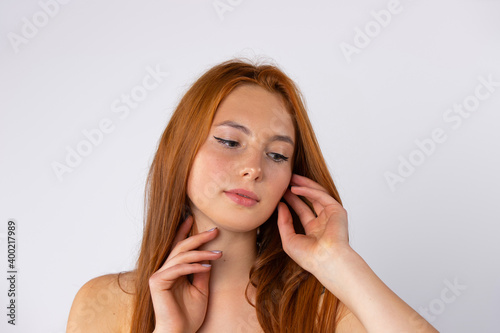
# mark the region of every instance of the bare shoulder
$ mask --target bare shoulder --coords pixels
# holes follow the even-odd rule
[[[97,277],[92,279],[83,285],[75,296],[70,312],[67,325],[66,333],[93,332],[118,332],[125,331],[129,328],[133,309],[134,291],[134,271],[117,274],[110,274]]]

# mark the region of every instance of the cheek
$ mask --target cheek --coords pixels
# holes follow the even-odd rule
[[[200,151],[195,160],[192,171],[191,170],[192,175],[190,178],[191,181],[189,186],[191,190],[197,190],[210,193],[219,190],[229,184],[230,179],[228,169],[231,162],[208,151]]]
[[[206,162],[202,166],[205,177],[219,186],[217,187],[223,188],[229,185],[231,179],[230,175],[231,165],[232,162],[228,159],[220,158],[214,157],[216,158],[211,158],[206,160]]]
[[[276,180],[274,188],[275,188],[274,195],[276,196],[276,200],[279,201],[286,191],[290,183],[291,177],[291,172],[285,172],[281,174],[279,174],[281,175],[274,180]]]
[[[200,149],[193,162],[188,179],[188,183],[187,190],[190,198],[196,197],[198,201],[199,199],[206,196],[210,193],[210,177],[209,177],[205,167],[207,161],[204,157],[204,155]]]

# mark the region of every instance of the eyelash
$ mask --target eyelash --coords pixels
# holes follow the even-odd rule
[[[223,139],[218,137],[213,137],[221,144],[225,146],[230,149],[237,148],[240,144],[236,141]],[[268,155],[274,162],[278,163],[282,163],[288,161],[289,158],[281,154],[275,153],[268,153]]]

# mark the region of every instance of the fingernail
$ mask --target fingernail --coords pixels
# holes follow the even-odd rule
[[[211,267],[211,264],[201,264],[202,266],[207,267]]]
[[[217,253],[221,253],[223,252],[219,250],[215,250],[210,252],[216,253],[219,254]]]
[[[215,227],[210,229],[209,228],[208,232],[213,231],[218,227]]]

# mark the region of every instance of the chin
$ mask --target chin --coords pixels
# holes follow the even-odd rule
[[[241,232],[243,233],[252,231],[256,229],[265,222],[266,221],[264,221],[260,223],[254,220],[250,221],[246,221],[243,219],[239,219],[235,219],[230,221],[225,221],[215,222],[219,229],[224,230],[226,230],[232,232]]]
[[[214,226],[218,227],[221,230],[226,230],[232,232],[249,232],[256,229],[268,220],[275,210],[275,206],[259,206],[259,205],[248,208],[242,206],[240,207],[232,203],[228,204],[225,200],[221,205],[217,200],[210,205],[204,203],[201,208],[199,205],[197,209],[194,203],[191,207],[191,211],[195,214],[195,219],[202,223],[205,226],[202,228],[208,228]]]

